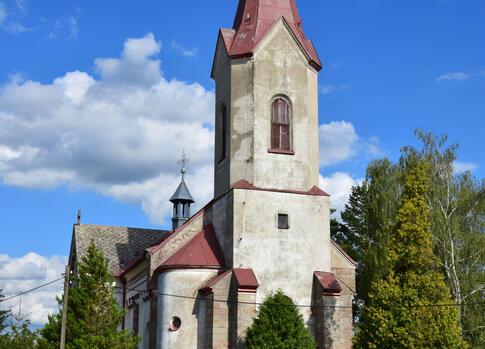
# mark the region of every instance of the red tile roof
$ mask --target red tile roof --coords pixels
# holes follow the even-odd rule
[[[251,56],[258,45],[276,23],[282,18],[284,19],[310,59],[310,63],[317,71],[321,70],[322,65],[313,45],[311,41],[306,38],[301,25],[301,20],[294,0],[240,0],[232,31],[225,29],[221,30],[221,34],[224,39],[229,56],[236,58],[238,57]]]
[[[257,289],[259,286],[259,284],[255,275],[252,269],[234,269],[233,271],[239,286],[239,291],[244,292],[246,292],[255,293]]]
[[[224,259],[218,242],[214,232],[212,224],[208,224],[205,228],[196,235],[164,262],[159,266],[201,266],[220,267],[224,266]]]
[[[325,272],[315,272],[314,274],[317,278],[323,289],[323,293],[326,294],[339,294],[342,290],[342,288],[338,282],[334,274],[333,273]]]

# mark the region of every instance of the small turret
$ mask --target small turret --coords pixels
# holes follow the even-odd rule
[[[181,165],[181,171],[182,177],[181,182],[175,192],[169,200],[174,204],[173,208],[172,229],[175,230],[180,226],[187,222],[190,217],[190,205],[195,202],[193,199],[185,182],[185,175],[186,171],[185,166],[189,160],[185,156],[185,152],[183,152],[181,160],[177,163]]]

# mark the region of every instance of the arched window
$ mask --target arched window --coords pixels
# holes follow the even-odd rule
[[[271,115],[271,149],[289,150],[291,149],[290,124],[290,106],[287,101],[282,98],[277,98],[272,102]]]
[[[219,161],[217,162],[221,162],[225,159],[226,153],[227,134],[226,136],[227,128],[227,111],[226,106],[224,103],[221,108],[220,117],[220,129],[221,133],[220,138],[220,146]]]

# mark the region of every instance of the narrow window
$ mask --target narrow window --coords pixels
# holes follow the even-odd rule
[[[225,159],[226,153],[226,144],[227,140],[226,135],[227,129],[226,131],[227,123],[227,110],[225,105],[223,105],[221,109],[221,118],[220,122],[221,126],[220,125],[221,135],[221,144],[219,158],[219,162],[221,162]]]
[[[139,304],[137,303],[135,303],[133,307],[133,320],[132,318],[133,324],[133,331],[135,336],[138,335],[139,331]]]
[[[273,149],[290,150],[290,107],[288,103],[282,98],[278,98],[273,101],[271,111],[271,148]]]
[[[278,229],[289,229],[288,220],[288,215],[286,214],[278,214]]]

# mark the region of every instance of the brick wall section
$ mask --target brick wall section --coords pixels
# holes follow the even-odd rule
[[[343,269],[333,271],[342,288],[342,291],[339,296],[324,296],[322,286],[315,279],[315,312],[315,336],[318,349],[352,349],[352,339],[353,317],[352,310],[353,292],[347,285],[351,287],[355,287],[355,278],[354,269]]]
[[[244,340],[246,336],[246,332],[253,322],[253,319],[257,316],[256,305],[256,293],[243,293],[239,292],[238,295],[237,316],[237,349],[244,348]]]
[[[207,296],[206,313],[206,343],[205,347],[208,349],[220,349],[229,347],[229,303],[217,301],[218,300],[226,300],[230,298],[230,289],[232,274],[231,272],[222,279],[217,282],[217,284],[212,287],[212,295]]]

